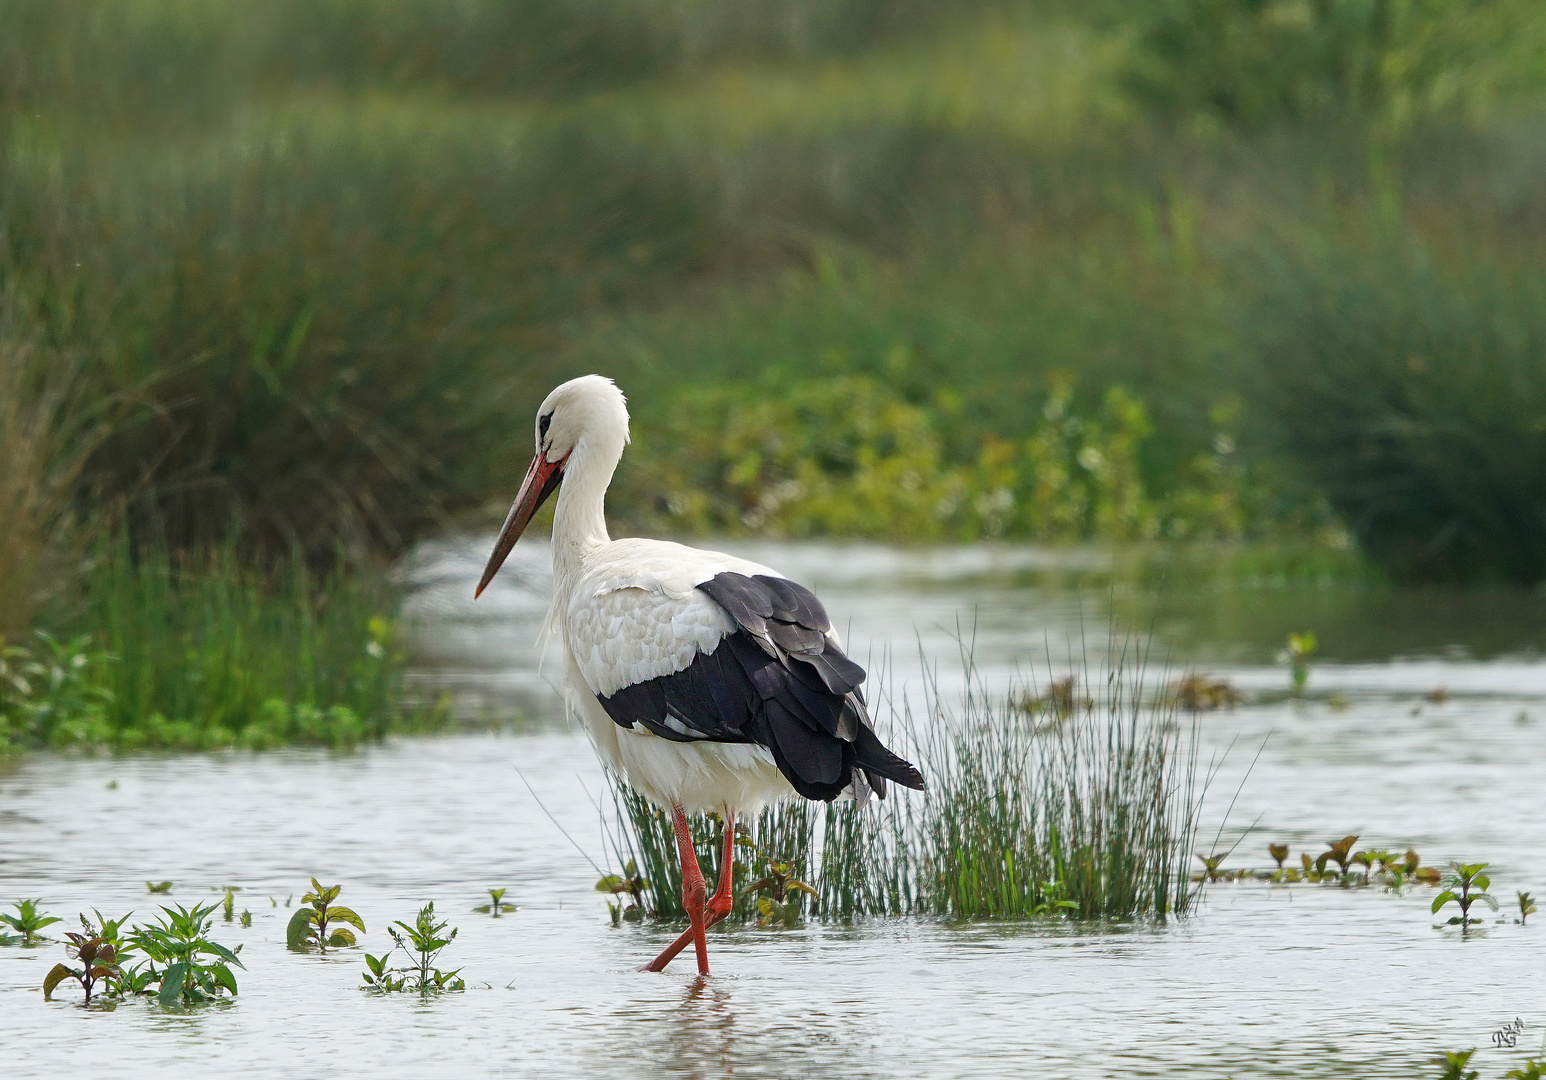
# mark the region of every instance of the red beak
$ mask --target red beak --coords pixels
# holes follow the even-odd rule
[[[494,577],[535,514],[545,501],[559,486],[562,480],[564,460],[549,463],[544,452],[539,451],[532,462],[517,496],[499,534],[475,594],[475,599],[479,597]]]

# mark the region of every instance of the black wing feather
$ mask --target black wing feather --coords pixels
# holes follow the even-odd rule
[[[729,614],[739,627],[708,654],[700,654],[683,670],[626,687],[598,699],[613,721],[629,729],[639,722],[650,732],[675,741],[753,742],[767,747],[785,778],[804,797],[829,802],[849,786],[857,769],[879,796],[884,797],[886,779],[920,790],[925,784],[918,770],[883,746],[871,727],[860,687],[866,673],[827,637],[831,624],[818,598],[796,583],[767,575],[748,576],[726,572],[698,586]]]

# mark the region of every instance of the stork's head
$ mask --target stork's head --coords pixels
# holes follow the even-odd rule
[[[612,380],[598,375],[587,375],[567,381],[553,390],[538,409],[535,430],[535,454],[522,485],[503,526],[476,591],[475,598],[486,588],[539,508],[564,480],[566,471],[581,472],[604,468],[603,488],[629,439],[628,414],[624,396]]]

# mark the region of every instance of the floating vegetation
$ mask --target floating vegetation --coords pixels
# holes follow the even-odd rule
[[[1177,723],[1175,699],[1145,686],[1141,674],[1118,667],[1093,680],[1084,674],[1054,680],[1047,691],[992,696],[980,685],[967,656],[968,691],[959,705],[948,704],[930,682],[919,715],[904,701],[898,711],[930,783],[922,794],[902,793],[878,805],[786,803],[764,809],[753,830],[757,847],[792,865],[793,879],[813,883],[812,914],[825,919],[908,915],[1008,918],[1054,915],[1093,918],[1175,914],[1188,910],[1193,895],[1188,871],[1199,803],[1196,731]],[[615,790],[621,828],[613,846],[640,860],[653,902],[642,914],[680,919],[680,879],[665,817],[621,782]],[[716,851],[718,830],[708,815],[691,822],[698,850]],[[733,914],[742,919],[764,917],[743,893]],[[1054,722],[1027,724],[1026,712],[1049,712]],[[1101,687],[1096,697],[1082,697],[1079,687]]]
[[[490,903],[476,907],[475,912],[485,914],[489,914],[496,918],[505,913],[512,913],[517,910],[515,905],[503,902],[503,897],[508,890],[505,888],[489,888]]]
[[[1232,708],[1242,701],[1242,695],[1226,679],[1214,679],[1203,673],[1194,673],[1178,681],[1172,688],[1172,695],[1182,707],[1194,712],[1211,711],[1221,708]]]
[[[460,969],[444,972],[434,966],[441,952],[456,938],[458,931],[443,921],[436,922],[433,901],[420,908],[413,926],[398,920],[389,930],[394,942],[394,950],[379,957],[365,954],[367,970],[362,976],[365,987],[382,992],[415,992],[423,994],[465,990],[465,982],[459,976]],[[389,967],[388,962],[394,953],[400,951],[410,961],[409,966],[400,968]]]
[[[349,926],[355,927],[362,933],[366,932],[365,924],[359,915],[349,908],[335,903],[341,891],[341,884],[324,888],[314,876],[311,880],[313,890],[302,897],[303,905],[294,912],[287,926],[287,946],[292,949],[343,947],[355,945],[358,941]],[[333,923],[349,924],[334,928]]]
[[[748,841],[749,845],[766,861],[766,873],[743,888],[744,896],[756,897],[757,925],[764,927],[796,928],[799,924],[803,914],[803,894],[817,899],[817,891],[797,877],[798,868],[795,859],[769,856]]]
[[[15,914],[0,913],[0,922],[14,930],[20,937],[16,938],[0,932],[0,944],[20,944],[29,946],[45,940],[39,933],[44,927],[60,922],[60,918],[44,915],[39,908],[40,899],[23,899],[13,903]]]
[[[170,881],[153,882],[145,881],[147,891],[152,894],[168,894],[173,887],[174,882]]]

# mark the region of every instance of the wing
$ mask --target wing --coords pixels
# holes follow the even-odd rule
[[[866,673],[837,647],[824,607],[807,589],[771,573],[746,574],[725,569],[694,585],[685,596],[665,582],[655,589],[632,585],[578,600],[570,609],[571,635],[579,668],[608,715],[622,727],[641,726],[655,735],[675,740],[755,743],[767,747],[784,776],[804,797],[830,801],[855,782],[855,770],[883,798],[886,778],[916,789],[924,785],[916,769],[883,747],[872,730],[859,687]]]

